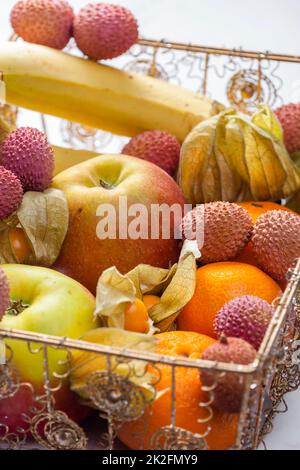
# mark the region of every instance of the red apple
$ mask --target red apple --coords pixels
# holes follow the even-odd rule
[[[60,271],[77,280],[91,291],[95,292],[98,279],[102,272],[109,267],[115,266],[124,274],[139,264],[143,263],[165,268],[177,261],[180,250],[180,243],[174,236],[174,226],[178,223],[183,214],[184,198],[180,189],[174,180],[160,168],[144,160],[124,155],[102,155],[65,170],[54,178],[53,187],[64,191],[68,200],[70,215],[69,229],[59,258],[54,267]],[[120,229],[119,216],[121,215],[130,228],[134,218],[127,211],[120,207],[120,201],[126,199],[128,208],[135,204],[142,204],[146,211],[142,218],[144,222],[148,222],[148,236],[156,223],[158,234],[157,239],[149,238],[134,239],[130,236],[120,235]],[[104,239],[99,236],[99,223],[103,220],[99,215],[104,204],[110,204],[116,211],[116,236]],[[151,219],[151,205],[158,205],[165,204],[168,208],[175,204],[179,207],[179,213],[171,215],[169,221],[160,219],[154,223]],[[170,221],[170,234],[166,236],[162,232],[167,226]]]

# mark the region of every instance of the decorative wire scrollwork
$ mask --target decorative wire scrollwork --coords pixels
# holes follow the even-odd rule
[[[207,410],[207,416],[197,420],[199,424],[208,424],[207,428],[204,433],[194,433],[176,425],[176,366],[172,366],[171,373],[171,421],[170,425],[164,426],[154,433],[151,438],[151,448],[159,450],[207,450],[208,448],[206,438],[211,430],[209,423],[213,416],[213,412],[211,405],[214,399],[215,382],[211,387],[202,386],[199,380],[199,385],[208,396],[207,401],[199,403],[199,407]]]
[[[199,434],[190,432],[185,429],[179,427],[173,426],[164,426],[152,436],[151,443],[151,448],[158,450],[207,450],[207,445],[205,440],[203,436]]]
[[[21,440],[20,436],[15,433],[10,433],[8,425],[0,424],[0,449],[7,450],[16,450],[20,448],[21,447],[21,443],[24,442],[24,438],[22,439]]]
[[[12,354],[12,350],[7,345],[6,350],[10,352],[6,360],[6,364],[0,366],[0,400],[14,396],[17,392],[20,386],[19,376],[15,367],[11,362]]]
[[[60,127],[63,140],[69,146],[73,148],[80,148],[84,147],[87,151],[88,150],[96,152],[107,147],[111,143],[114,138],[113,134],[77,123],[73,123],[73,122],[62,120]]]
[[[89,397],[93,404],[98,410],[103,411],[113,419],[117,421],[124,422],[132,421],[138,419],[144,414],[147,402],[144,392],[136,386],[127,378],[121,375],[115,374],[105,371],[92,373],[87,382],[87,392]]]
[[[64,413],[60,411],[56,411],[52,412],[42,412],[36,415],[32,418],[30,427],[31,433],[37,443],[46,448],[53,450],[84,450],[87,446],[87,438],[82,428],[73,421]]]
[[[231,106],[246,114],[252,114],[256,109],[259,103],[263,102],[268,104],[269,106],[273,107],[277,99],[277,91],[275,85],[267,75],[263,74],[259,75],[257,70],[245,69],[247,70],[241,70],[233,75],[229,80],[226,91],[228,100]]]

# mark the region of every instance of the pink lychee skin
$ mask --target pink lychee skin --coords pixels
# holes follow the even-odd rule
[[[11,23],[15,33],[27,42],[39,44],[61,50],[67,45],[72,35],[73,17],[73,10],[66,0],[21,0],[15,4],[11,12]]]
[[[221,336],[221,334],[231,337],[241,338],[249,343],[258,351],[273,314],[273,308],[267,301],[255,296],[242,296],[236,298],[225,304],[221,310],[217,314],[214,323],[214,328],[217,336]]]
[[[292,153],[300,150],[300,103],[289,103],[291,104],[284,105],[276,110],[275,109],[275,113],[281,124],[283,129],[285,145],[289,153]]]
[[[208,369],[201,369],[201,379],[203,384],[210,387],[215,385],[213,406],[225,412],[232,413],[237,413],[241,410],[242,401],[245,391],[245,376],[241,374],[230,372],[216,376],[215,372]],[[239,338],[229,337],[222,336],[219,341],[209,346],[202,354],[202,359],[215,362],[220,362],[246,365],[252,363],[256,356],[256,351],[254,347],[244,340]]]
[[[242,207],[234,203],[219,201],[199,205],[185,215],[182,221],[181,228],[183,238],[192,239],[197,238],[201,255],[201,262],[204,263],[227,261],[235,258],[247,244],[251,236],[253,228],[253,224],[251,218],[246,210]],[[203,233],[198,233],[200,229]]]
[[[300,257],[300,218],[298,214],[280,210],[271,210],[259,216],[254,226],[252,240],[254,254],[258,263],[261,268],[277,281],[284,281],[288,271],[292,266],[296,259]]]
[[[23,189],[20,181],[16,175],[2,166],[0,166],[0,220],[3,220],[7,218],[15,212],[21,204],[23,195]]]
[[[138,39],[138,25],[136,20],[130,10],[121,6],[101,3],[89,4],[82,8],[74,19],[74,38],[79,49],[90,58],[94,60],[100,60],[111,59],[119,56],[127,51]]]
[[[167,132],[156,130],[146,131],[133,137],[125,146],[122,151],[122,154],[134,156],[151,162],[155,164],[172,176],[174,175],[178,167],[181,146],[177,138]]]
[[[52,148],[49,144],[45,135],[37,129],[26,127],[15,129],[2,143],[0,149],[0,164],[15,174],[20,180],[23,187],[24,191],[43,191],[49,187],[51,183],[54,170],[54,153]]]
[[[9,307],[10,302],[10,291],[8,279],[5,273],[1,267],[0,268],[0,322],[8,307]]]

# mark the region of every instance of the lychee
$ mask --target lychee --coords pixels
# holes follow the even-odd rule
[[[281,124],[283,129],[284,139],[285,145],[289,153],[293,153],[300,150],[300,103],[289,103],[291,104],[284,105],[276,110],[275,113]]]
[[[293,264],[296,259],[300,257],[300,216],[296,214],[279,210],[272,210],[260,216],[257,220],[254,226],[252,240],[254,253],[257,261],[261,268],[277,281],[284,280],[288,270]]]
[[[252,345],[257,350],[258,350],[263,339],[268,326],[273,314],[273,307],[267,302],[259,297],[246,295],[244,296],[237,297],[225,304],[222,309],[218,312],[214,321],[214,327],[215,331],[218,336],[224,335],[230,337],[235,337],[243,339]]]
[[[54,168],[54,159],[53,150],[44,134],[37,129],[28,127],[23,127],[12,132],[1,145],[0,150],[0,164],[15,174],[21,181],[24,191],[43,191],[49,187],[52,179]]]
[[[122,154],[134,156],[146,160],[155,164],[164,170],[172,176],[175,174],[178,166],[180,153],[180,144],[176,137],[166,132],[158,130],[153,130],[151,131],[146,131],[133,137],[123,149]]]
[[[73,15],[73,10],[66,0],[21,0],[15,4],[11,12],[11,23],[15,33],[27,42],[39,44],[58,49],[63,49],[68,43],[72,35]]]
[[[74,19],[74,38],[79,49],[90,58],[94,60],[100,60],[111,59],[119,56],[127,51],[138,39],[138,25],[136,20],[130,10],[121,6],[103,3],[89,4],[80,10],[78,15]]]
[[[214,371],[206,369],[201,369],[201,378],[203,385],[211,387],[215,385],[213,406],[225,412],[232,413],[236,413],[240,412],[245,386],[244,374],[233,372],[227,372],[218,374]],[[231,363],[235,364],[246,365],[252,363],[256,356],[256,350],[249,343],[242,339],[222,336],[219,341],[209,346],[202,354],[202,359],[217,362]]]
[[[224,202],[219,201],[204,204],[196,207],[191,211],[187,213],[182,222],[182,234],[185,239],[197,239],[201,253],[201,262],[207,263],[227,261],[235,258],[238,254],[247,244],[251,236],[253,226],[251,218],[246,209],[234,203]],[[200,230],[204,234],[198,233]]]
[[[3,269],[0,266],[0,321],[8,308],[10,304],[10,294],[9,283],[6,275]]]
[[[16,175],[2,166],[0,166],[0,220],[4,220],[15,212],[21,204],[23,195],[23,189],[20,181]]]

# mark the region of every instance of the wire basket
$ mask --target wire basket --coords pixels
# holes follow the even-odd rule
[[[300,259],[289,272],[289,281],[282,297],[276,300],[276,310],[255,361],[249,365],[226,364],[182,357],[162,356],[154,353],[122,349],[71,339],[21,331],[0,329],[0,337],[6,344],[7,356],[6,363],[0,366],[0,407],[5,407],[6,401],[18,395],[28,402],[27,411],[22,413],[22,423],[13,432],[8,422],[0,423],[0,448],[19,449],[45,448],[50,449],[113,449],[121,446],[117,436],[125,425],[138,421],[141,426],[134,436],[136,449],[145,447],[144,438],[148,431],[148,423],[157,397],[162,367],[169,367],[170,384],[167,390],[169,409],[167,422],[152,432],[151,439],[145,446],[162,450],[197,450],[214,448],[213,439],[216,411],[214,407],[215,390],[220,379],[226,374],[233,374],[240,383],[242,402],[239,415],[226,415],[224,419],[234,423],[234,437],[227,447],[235,449],[255,449],[272,428],[272,420],[284,401],[285,393],[298,389],[300,378],[299,364],[300,345],[299,341],[300,325]],[[118,66],[187,86],[208,95],[215,89],[224,95],[215,97],[245,113],[251,113],[261,100],[274,107],[282,103],[282,96],[288,96],[278,71],[284,64],[295,67],[300,65],[300,57],[247,51],[212,48],[144,39],[116,62]],[[67,386],[72,371],[72,359],[75,350],[96,355],[105,367],[91,373],[87,380],[87,399],[96,412],[81,426],[57,407],[58,397]],[[199,429],[189,429],[178,422],[176,400],[178,388],[177,372],[192,370],[200,377],[201,371],[208,370],[215,376],[210,387],[199,384],[202,398],[199,402],[200,416],[197,422]],[[61,138],[70,146],[75,148],[82,147],[98,151],[120,148],[125,138],[82,126],[78,124],[57,120]],[[23,381],[14,364],[14,347],[21,342],[26,346],[26,353],[33,356],[35,367],[42,368],[44,380],[38,389]],[[148,395],[143,392],[134,379],[147,374],[150,366],[156,381],[148,381],[153,393]],[[57,354],[57,370],[50,370],[48,358]],[[14,121],[16,110],[7,106],[1,110]],[[47,132],[49,117],[41,115],[41,125]],[[127,373],[119,374],[120,365]],[[221,80],[222,86],[216,84]]]

